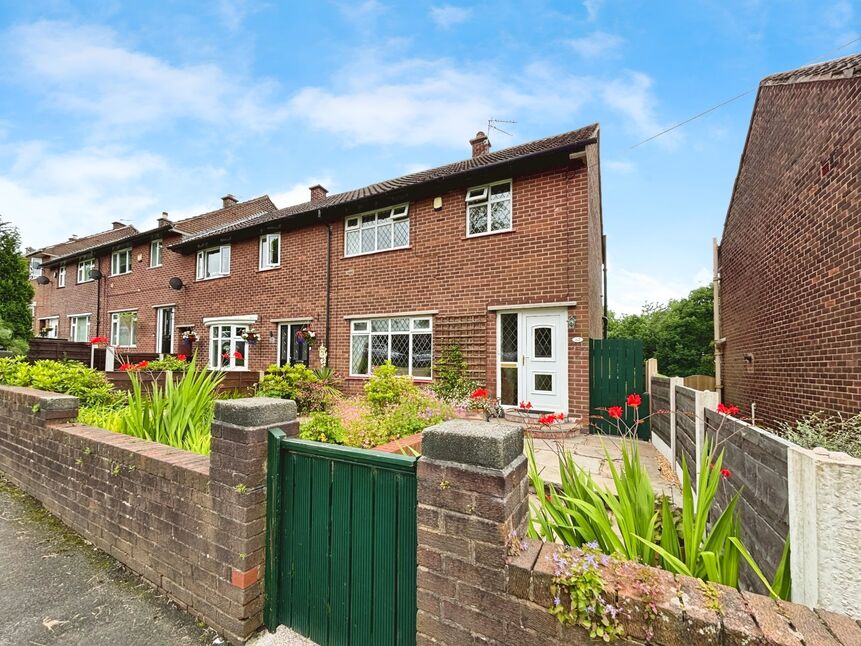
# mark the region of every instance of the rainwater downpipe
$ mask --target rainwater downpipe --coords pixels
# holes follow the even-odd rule
[[[331,323],[331,283],[332,261],[331,257],[332,253],[332,244],[333,228],[331,222],[327,222],[327,241],[326,264],[326,285],[325,308],[325,342],[328,351],[331,345],[330,333]],[[318,220],[322,220],[322,216],[321,209],[318,208],[317,213]]]
[[[725,339],[721,337],[720,314],[720,287],[721,281],[720,276],[719,245],[717,239],[713,237],[713,316],[714,338],[715,382],[715,387],[719,400],[723,399],[722,387],[722,368],[723,350]]]

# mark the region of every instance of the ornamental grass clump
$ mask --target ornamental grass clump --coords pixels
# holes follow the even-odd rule
[[[537,465],[533,443],[527,442],[529,476],[539,502],[531,504],[529,531],[532,537],[576,547],[589,543],[597,546],[603,553],[737,588],[740,561],[744,559],[774,598],[788,599],[790,591],[788,538],[782,559],[773,579],[769,582],[741,541],[741,520],[737,507],[740,491],[730,497],[725,509],[718,514],[713,508],[719,488],[732,473],[723,463],[724,451],[718,449],[719,428],[714,441],[705,438],[695,488],[686,461],[682,463],[683,474],[681,520],[667,496],[657,497],[641,460],[635,436],[639,418],[628,429],[622,426],[623,410],[620,405],[607,409],[608,416],[615,421],[621,440],[622,461],[618,467],[606,452],[605,460],[615,486],[615,492],[598,485],[587,471],[577,465],[571,453],[560,449],[558,453],[561,481],[558,486],[544,482]],[[628,407],[639,408],[640,396],[630,395],[627,402]],[[721,412],[728,413],[733,408],[721,406]]]

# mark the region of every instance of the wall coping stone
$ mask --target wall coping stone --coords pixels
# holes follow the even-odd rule
[[[449,420],[423,430],[422,451],[424,457],[435,460],[500,470],[508,466],[519,456],[523,454],[523,427],[515,424],[496,422],[485,422],[470,420]]]
[[[0,389],[13,393],[26,396],[37,400],[42,410],[59,411],[64,411],[73,410],[79,407],[79,398],[66,394],[43,391],[27,387],[1,385]]]
[[[221,400],[215,401],[215,410],[214,421],[251,428],[272,426],[296,420],[297,412],[296,403],[292,400],[264,397]]]

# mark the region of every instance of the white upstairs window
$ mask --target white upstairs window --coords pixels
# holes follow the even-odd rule
[[[95,263],[94,259],[86,259],[88,260],[83,260],[78,263],[77,276],[77,283],[82,283],[94,280],[90,275],[90,273],[95,267]]]
[[[29,278],[34,279],[38,277],[42,274],[41,269],[41,262],[39,258],[31,257],[29,263]]]
[[[153,268],[162,266],[163,242],[160,238],[156,240],[151,241],[150,252],[150,267]]]
[[[131,271],[131,260],[132,248],[126,248],[112,253],[111,262],[111,275],[114,276],[130,273]]]
[[[350,216],[345,219],[345,256],[355,256],[389,250],[410,247],[410,234],[408,204],[403,204],[387,209]]]
[[[66,266],[62,265],[58,271],[57,286],[59,288],[65,287],[66,270]]]
[[[280,266],[280,242],[281,240],[280,233],[270,233],[260,237],[259,270],[271,269]]]
[[[510,180],[503,181],[469,189],[466,194],[467,216],[467,236],[477,236],[508,231],[512,229],[512,184]]]
[[[230,274],[230,245],[223,245],[202,250],[197,253],[197,269],[196,276],[198,280],[203,280],[217,278]]]

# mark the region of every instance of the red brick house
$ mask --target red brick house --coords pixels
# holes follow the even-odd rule
[[[814,411],[858,413],[861,396],[861,54],[770,76],[761,81],[718,253],[718,341],[716,349],[717,373],[724,400],[742,407],[749,414],[753,405],[758,423],[790,422]]]
[[[311,187],[309,202],[278,210],[264,197],[181,222],[160,221],[160,227],[97,248],[45,260],[42,271],[49,276],[63,263],[78,262],[84,252],[95,255],[103,274],[111,274],[117,261],[124,270],[127,261],[116,253],[129,248],[131,273],[105,277],[104,313],[97,329],[118,346],[134,345],[138,351],[190,351],[193,347],[181,341],[182,333],[194,329],[198,356],[216,370],[264,370],[269,364],[293,361],[330,366],[345,378],[348,390],[357,391],[374,367],[387,359],[416,381],[431,381],[433,360],[445,345],[460,344],[473,374],[510,406],[528,398],[538,410],[564,411],[577,418],[588,416],[588,338],[603,336],[602,274],[604,265],[597,124],[568,133],[493,152],[483,132],[472,139],[472,158],[335,195],[320,186]],[[37,318],[62,309],[44,292],[59,291],[52,277],[48,285],[37,285]],[[162,267],[149,270],[150,246],[161,239]],[[260,336],[252,345],[243,336],[251,329]],[[61,323],[59,336],[68,336]]]

